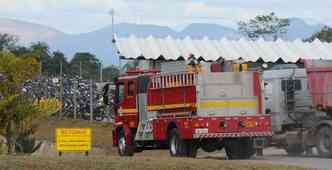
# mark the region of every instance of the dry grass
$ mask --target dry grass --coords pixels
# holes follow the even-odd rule
[[[0,169],[12,169],[41,170],[48,169],[60,170],[69,169],[73,170],[92,169],[126,170],[201,170],[199,169],[206,170],[301,170],[303,169],[295,167],[287,166],[282,166],[263,164],[257,164],[249,163],[245,161],[228,161],[208,159],[195,159],[173,158],[168,158],[164,157],[160,158],[156,157],[141,157],[123,158],[116,156],[110,156],[108,157],[99,157],[77,158],[51,158],[29,157],[10,157],[0,158]]]
[[[133,157],[127,158],[117,156],[117,153],[115,148],[110,149],[112,145],[111,125],[103,123],[91,123],[87,121],[65,120],[49,120],[43,121],[36,135],[38,139],[54,141],[55,128],[69,128],[73,127],[78,128],[91,128],[93,132],[93,145],[100,148],[107,149],[110,154],[96,155],[88,157],[80,156],[49,157],[45,156],[32,156],[0,157],[0,169],[11,169],[42,170],[46,169],[63,170],[68,169],[75,170],[90,169],[131,170],[213,170],[291,170],[303,170],[301,168],[290,166],[285,166],[255,163],[248,161],[232,161],[216,159],[203,159],[171,158],[167,151],[145,151],[142,153],[137,154]]]

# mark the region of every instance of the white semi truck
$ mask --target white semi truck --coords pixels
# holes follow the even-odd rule
[[[285,149],[289,155],[293,155],[312,154],[313,148],[317,149],[319,156],[326,157],[332,157],[332,116],[331,112],[332,100],[332,61],[316,60],[305,60],[305,68],[296,68],[264,71],[263,76],[264,84],[265,112],[272,115],[272,127],[274,134],[270,141],[270,145],[278,146]]]

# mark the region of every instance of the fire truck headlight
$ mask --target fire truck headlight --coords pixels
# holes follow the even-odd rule
[[[197,122],[196,121],[193,125],[194,128],[199,128],[200,126],[201,125]]]
[[[255,127],[258,127],[259,125],[259,124],[256,120],[254,123]]]
[[[185,128],[190,128],[189,124],[190,123],[186,121],[184,122],[183,123]]]
[[[132,128],[134,128],[136,124],[134,121],[130,121],[129,123],[129,127]]]

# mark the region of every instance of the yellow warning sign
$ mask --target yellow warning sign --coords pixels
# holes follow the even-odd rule
[[[89,128],[57,128],[56,131],[56,148],[58,152],[64,152],[68,151],[79,152],[89,152],[91,149],[91,129]]]

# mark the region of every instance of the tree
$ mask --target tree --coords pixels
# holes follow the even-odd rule
[[[29,48],[22,46],[17,46],[13,48],[9,51],[12,52],[15,56],[20,57],[28,56],[32,53],[31,52],[30,48]]]
[[[119,70],[116,66],[112,65],[111,66],[105,67],[103,70],[103,77],[104,81],[111,81],[109,82],[115,81],[113,80],[119,76]]]
[[[15,48],[16,46],[16,44],[18,40],[18,38],[12,35],[6,34],[1,34],[0,32],[0,51],[4,50],[5,49],[10,50]]]
[[[47,69],[47,71],[49,74],[50,75],[56,76],[60,74],[60,66],[62,63],[62,70],[63,74],[69,74],[70,66],[68,62],[63,53],[59,51],[54,51],[56,52],[53,52],[50,60],[49,66]]]
[[[254,18],[255,19],[251,19],[247,22],[243,22],[243,21],[238,22],[238,26],[239,32],[240,32],[245,35],[249,38],[253,40],[255,40],[261,37],[265,39],[271,39],[275,41],[282,35],[287,33],[289,25],[289,19],[281,18],[277,17],[273,12],[267,15],[259,15]]]
[[[70,63],[70,67],[73,75],[80,75],[80,71],[81,71],[82,77],[86,79],[92,79],[97,80],[99,77],[100,62],[96,57],[95,55],[88,53],[76,53]]]
[[[332,42],[332,28],[327,26],[326,26],[322,28],[319,32],[315,33],[309,38],[304,41],[308,41],[310,42],[314,41],[316,39],[318,39],[323,42],[328,42],[328,43]]]
[[[51,75],[52,73],[53,72],[48,69],[49,68],[51,67],[51,55],[49,47],[47,43],[43,42],[36,42],[38,43],[33,43],[30,48],[31,54],[28,55],[38,56],[42,69],[42,73],[45,75]]]
[[[20,58],[16,56],[9,52],[2,51],[0,54],[0,73],[3,77],[0,84],[0,95],[2,99],[0,101],[0,129],[2,129],[3,135],[7,138],[8,153],[11,154],[15,152],[15,146],[16,140],[20,133],[22,133],[33,130],[35,126],[32,124],[32,120],[37,119],[42,112],[37,105],[33,104],[32,100],[22,92],[22,87],[24,82],[31,79],[35,78],[40,73],[40,69],[39,64],[35,57],[28,57]]]

